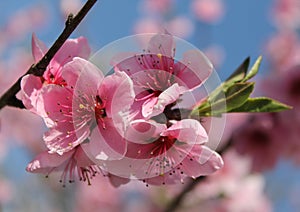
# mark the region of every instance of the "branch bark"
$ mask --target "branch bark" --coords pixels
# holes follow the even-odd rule
[[[6,106],[12,106],[20,108],[25,108],[22,102],[16,98],[16,94],[20,91],[21,87],[20,88],[20,83],[23,77],[28,74],[32,74],[38,76],[42,76],[45,71],[51,60],[68,38],[77,27],[93,6],[98,0],[88,0],[78,13],[74,17],[71,13],[68,17],[65,23],[65,28],[57,39],[44,56],[38,63],[34,64],[28,69],[26,73],[19,78],[0,98],[0,110]]]

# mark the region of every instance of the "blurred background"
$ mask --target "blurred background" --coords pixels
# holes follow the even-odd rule
[[[251,0],[246,1],[232,0],[138,0],[123,1],[111,0],[99,0],[71,37],[86,36],[94,52],[105,45],[117,39],[137,33],[158,32],[165,29],[172,34],[188,41],[207,54],[213,63],[221,79],[225,80],[246,57],[250,56],[252,64],[259,55],[264,56],[259,75],[254,79],[257,83],[254,95],[258,96],[263,95],[271,97],[293,106],[293,110],[277,114],[260,114],[256,115],[236,114],[228,115],[223,142],[231,141],[231,148],[224,153],[225,168],[198,185],[192,192],[187,195],[178,211],[300,211],[300,107],[300,47],[299,43],[300,15],[300,0]],[[0,111],[0,211],[129,211],[162,211],[170,201],[180,192],[184,185],[157,187],[153,186],[147,187],[142,182],[132,182],[117,189],[112,187],[106,178],[100,176],[92,180],[92,187],[80,182],[63,187],[59,182],[59,175],[52,174],[48,179],[41,175],[28,174],[24,169],[35,155],[45,149],[42,136],[47,129],[40,118],[27,111],[7,107]],[[65,19],[69,13],[76,13],[86,1],[79,0],[13,0],[0,2],[0,95],[28,69],[33,62],[31,51],[31,35],[34,31],[39,38],[50,47],[64,27]]]

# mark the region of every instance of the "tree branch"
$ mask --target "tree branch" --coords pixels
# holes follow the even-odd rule
[[[42,76],[45,71],[51,60],[57,52],[76,28],[97,1],[98,0],[88,0],[75,17],[71,13],[68,17],[65,23],[65,27],[63,31],[51,47],[39,62],[31,66],[24,75],[23,75],[0,97],[0,111],[3,107],[7,106],[12,106],[20,108],[25,108],[22,102],[16,98],[16,94],[21,90],[20,84],[22,77],[28,74],[32,74],[38,76]]]

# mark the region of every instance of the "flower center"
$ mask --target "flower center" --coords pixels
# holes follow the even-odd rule
[[[161,136],[155,141],[151,144],[152,146],[152,151],[150,153],[149,158],[158,156],[164,154],[172,147],[176,140],[177,139],[166,136]]]
[[[105,108],[105,102],[103,101],[102,100],[98,94],[95,99],[94,109],[95,111],[95,115],[97,123],[98,125],[100,120],[101,121],[103,126],[101,127],[105,128],[104,122],[104,118],[107,116]]]

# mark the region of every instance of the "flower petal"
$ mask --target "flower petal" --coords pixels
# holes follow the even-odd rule
[[[173,73],[182,81],[186,84],[184,86],[188,87],[190,89],[194,89],[204,83],[213,71],[213,66],[211,63],[201,51],[197,50],[189,50],[183,54],[183,59],[176,63],[175,65],[175,69],[177,73]],[[180,82],[177,83],[181,84]]]
[[[63,45],[60,49],[55,55],[53,59],[53,60],[62,66],[67,63],[71,61],[74,57],[79,57],[87,60],[91,52],[87,39],[83,37],[78,37],[80,38],[72,39],[68,39]]]
[[[111,174],[108,175],[110,183],[116,188],[120,187],[122,185],[126,184],[130,182],[130,179],[126,178],[119,177],[115,175]]]
[[[148,48],[149,53],[153,54],[157,54],[171,58],[173,58],[175,53],[175,43],[172,35],[168,34],[156,34],[150,39],[147,50]]]
[[[190,145],[197,144],[203,144],[207,142],[208,140],[208,136],[205,130],[201,124],[197,121],[192,119],[186,119],[179,121],[174,124],[163,132],[162,131],[161,136],[171,136],[178,139],[180,142],[184,142],[187,144],[192,144]]]
[[[88,127],[84,128],[79,132],[79,129],[75,132],[74,128],[72,124],[68,124],[64,125],[60,124],[54,128],[52,128],[48,131],[45,133],[43,138],[47,147],[51,153],[54,152],[59,154],[60,155],[64,154],[66,152],[70,151],[76,147],[78,145],[87,139],[90,134],[90,131]]]
[[[151,98],[152,100],[148,102],[145,101],[142,111],[144,117],[148,118],[154,116],[158,115],[163,112],[166,106],[172,103],[176,102],[176,100],[178,100],[180,95],[187,89],[179,85],[176,83],[174,84],[165,90],[158,96],[157,101],[153,101],[156,99],[153,97]]]
[[[39,95],[37,100],[38,104],[36,109],[39,115],[43,118],[45,122],[48,127],[52,127],[56,125],[57,123],[62,122],[66,124],[70,122],[72,119],[69,114],[71,114],[72,108],[72,93],[69,89],[56,85],[52,84],[50,85],[44,86],[40,91],[40,95]]]
[[[194,178],[211,174],[222,168],[224,164],[222,159],[220,155],[214,151],[213,151],[207,147],[202,145],[195,145],[189,154],[190,157],[186,157],[182,162],[182,169],[186,175],[187,175]]]
[[[112,160],[117,160],[122,158],[126,152],[127,148],[127,145],[125,139],[119,133],[114,126],[111,120],[109,119],[103,119],[104,123],[105,129],[103,127],[98,125],[98,127],[93,130],[90,138],[90,142],[86,144],[83,146],[85,149],[88,155],[89,155],[93,158],[101,161]]]
[[[40,92],[39,91],[42,87],[43,86],[40,78],[32,75],[27,75],[23,77],[21,81],[21,90],[19,94],[18,93],[18,98],[21,99],[26,108],[31,111],[37,113],[37,104],[38,104],[37,100]]]
[[[61,166],[71,157],[74,152],[75,151],[71,151],[62,155],[59,155],[55,153],[50,153],[46,151],[43,152],[36,156],[37,157],[28,164],[26,168],[26,171],[34,173],[39,173],[48,174],[54,169],[59,170],[60,166]]]
[[[153,121],[147,121],[141,119],[132,121],[126,131],[125,136],[126,140],[130,142],[141,144],[146,144],[150,143],[155,140],[160,136],[160,133],[166,129],[166,125],[164,124],[160,124]]]
[[[112,114],[117,114],[121,111],[128,111],[133,103],[134,102],[135,94],[133,88],[133,82],[125,72],[115,72],[115,73],[104,78],[100,85],[100,86],[98,90],[100,97],[101,98],[106,100],[106,113],[108,117],[112,117],[114,115]]]
[[[48,50],[47,46],[41,41],[39,40],[35,34],[34,32],[32,35],[32,53],[35,63],[39,61],[46,53]]]

